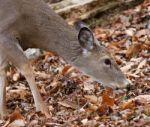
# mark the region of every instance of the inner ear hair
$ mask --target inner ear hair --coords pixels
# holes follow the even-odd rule
[[[78,37],[79,41],[82,33],[83,32],[89,32],[92,36],[93,41],[95,41],[93,33],[90,28],[86,27],[82,27],[79,32]]]
[[[79,32],[78,37],[79,42],[83,49],[84,48],[88,50],[91,50],[93,48],[94,42],[94,37],[92,32],[89,28],[85,27],[81,28]]]

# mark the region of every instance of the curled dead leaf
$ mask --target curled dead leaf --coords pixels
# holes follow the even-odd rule
[[[60,101],[57,103],[67,108],[77,109],[78,107],[79,106],[74,103],[66,100],[64,101]]]
[[[101,98],[99,96],[99,98],[93,95],[85,95],[84,97],[90,102],[94,104],[98,104],[98,106],[101,102]]]
[[[102,105],[113,106],[115,103],[115,98],[114,97],[110,97],[110,94],[113,94],[111,92],[113,91],[110,90],[104,90],[102,94]]]
[[[74,69],[71,65],[66,65],[63,69],[62,71],[62,75],[66,75],[71,73]]]
[[[10,114],[8,122],[3,126],[5,127],[21,127],[25,126],[25,122],[24,117],[21,115],[18,105],[15,110],[12,114]]]
[[[139,53],[142,49],[142,44],[140,43],[136,43],[132,45],[131,46],[131,47],[127,49],[126,56],[126,57],[130,59],[131,58]]]
[[[12,122],[18,119],[23,119],[25,118],[21,115],[19,107],[17,106],[15,110],[12,114],[11,113],[9,117],[10,121],[11,122]]]
[[[105,115],[109,113],[109,109],[110,107],[106,105],[101,105],[98,109],[98,110],[100,116]]]
[[[123,103],[121,107],[122,107],[123,110],[127,109],[131,109],[135,108],[136,105],[134,100],[130,100],[128,101]]]

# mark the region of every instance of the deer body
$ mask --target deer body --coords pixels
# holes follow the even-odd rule
[[[25,77],[28,82],[34,98],[36,110],[38,111],[47,112],[47,108],[45,108],[45,104],[43,102],[35,84],[35,81],[33,73],[31,70],[31,67],[26,57],[22,51],[28,48],[38,48],[55,52],[66,59],[68,62],[77,67],[87,74],[91,76],[98,81],[103,83],[104,85],[112,87],[118,87],[122,88],[126,86],[128,82],[118,67],[116,63],[112,60],[111,56],[105,48],[97,45],[97,41],[94,37],[90,29],[82,25],[79,33],[74,29],[67,25],[67,23],[43,2],[39,0],[0,0],[0,114],[1,118],[6,113],[5,102],[5,95],[6,77],[5,68],[8,61],[11,61],[20,71]]]

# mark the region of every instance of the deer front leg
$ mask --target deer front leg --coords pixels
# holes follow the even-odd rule
[[[48,111],[46,105],[42,99],[42,98],[39,92],[35,82],[35,79],[32,68],[27,58],[24,54],[24,53],[21,48],[18,44],[17,40],[12,38],[4,38],[3,40],[5,43],[0,44],[1,47],[3,47],[2,49],[5,53],[7,56],[8,60],[10,60],[19,70],[25,77],[28,83],[32,93],[34,99],[36,110],[36,111],[40,111],[47,115],[48,115]]]
[[[43,101],[40,94],[39,93],[38,89],[35,82],[35,79],[31,65],[24,59],[24,60],[22,59],[19,61],[23,61],[21,60],[25,61],[23,62],[25,63],[20,62],[23,64],[21,65],[19,65],[20,63],[16,65],[20,71],[25,77],[30,87],[32,94],[34,98],[35,103],[36,111],[40,111],[46,114],[48,114],[48,111],[46,105]]]
[[[6,87],[7,83],[6,74],[5,68],[7,65],[3,58],[3,57],[0,56],[0,119],[3,119],[4,116],[7,115],[6,106]]]

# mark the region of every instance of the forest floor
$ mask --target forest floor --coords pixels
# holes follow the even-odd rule
[[[43,114],[39,112],[35,112],[34,101],[31,92],[25,79],[14,67],[10,67],[7,73],[9,84],[7,87],[7,107],[10,113],[4,120],[0,120],[0,127],[15,127],[19,126],[36,127],[117,127],[150,127],[150,1],[146,0],[143,4],[131,9],[122,12],[114,16],[109,16],[106,20],[106,22],[94,28],[93,31],[97,39],[101,41],[104,46],[106,46],[113,55],[116,61],[119,65],[121,69],[128,78],[133,83],[133,87],[127,91],[120,90],[116,91],[112,90],[109,88],[104,89],[101,84],[97,83],[89,77],[83,74],[77,69],[67,64],[61,57],[57,56],[50,52],[46,52],[35,60],[32,63],[36,77],[36,83],[42,96],[49,108],[49,112],[51,112],[51,116],[49,119]]]

